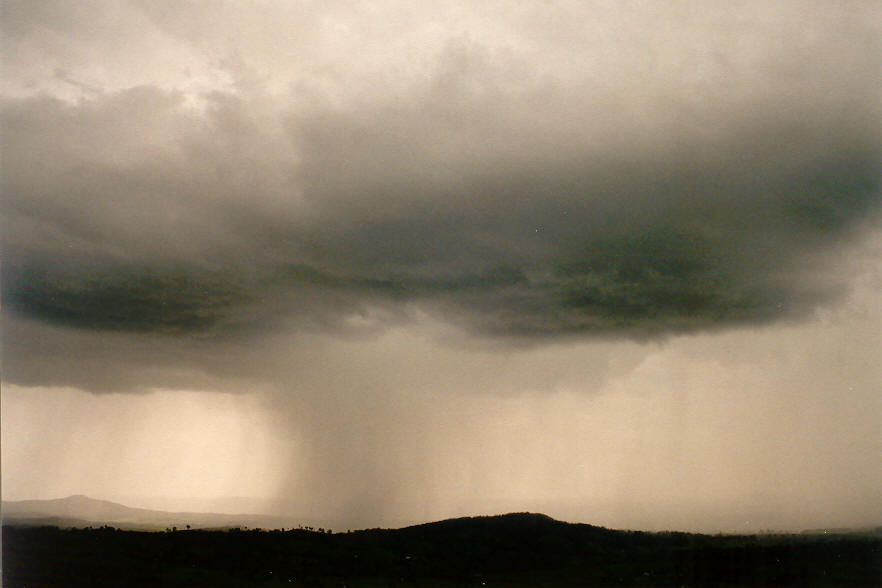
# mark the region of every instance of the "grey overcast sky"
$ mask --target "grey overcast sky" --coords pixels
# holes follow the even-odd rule
[[[371,526],[519,510],[614,527],[718,531],[882,524],[882,107],[882,7],[876,2],[317,2],[3,1],[2,174],[3,498],[49,498],[79,493],[141,505],[221,505],[220,499],[251,496],[261,509]]]

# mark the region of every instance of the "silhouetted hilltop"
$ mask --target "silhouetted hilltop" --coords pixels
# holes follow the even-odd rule
[[[67,529],[3,525],[3,583],[4,587],[75,586],[419,586],[875,586],[882,585],[882,537],[866,534],[715,536],[686,533],[652,533],[613,530],[585,524],[564,523],[541,514],[517,513],[495,516],[456,518],[397,529],[369,529],[344,533],[319,532],[310,529],[149,532],[121,531],[108,526],[90,529]]]
[[[495,533],[502,531],[514,531],[552,529],[560,529],[571,524],[556,520],[547,515],[538,513],[521,512],[498,515],[454,518],[405,527],[402,531],[417,530],[440,533],[461,531],[467,529],[472,532],[477,531],[483,531]]]

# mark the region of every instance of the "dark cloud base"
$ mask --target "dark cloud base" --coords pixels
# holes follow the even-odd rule
[[[345,322],[380,307],[388,317],[404,317],[414,305],[477,334],[521,338],[612,334],[637,338],[798,316],[846,291],[847,279],[838,277],[830,254],[849,242],[875,215],[880,202],[878,172],[865,162],[851,161],[799,177],[765,183],[750,192],[728,193],[712,184],[701,188],[723,192],[690,198],[680,195],[697,189],[685,178],[655,197],[655,208],[629,210],[633,196],[592,216],[590,206],[572,206],[593,195],[565,192],[545,201],[539,188],[525,210],[512,209],[476,191],[475,198],[495,214],[464,208],[455,222],[418,213],[375,224],[350,213],[345,225],[305,229],[292,222],[299,244],[260,249],[249,243],[254,263],[211,264],[198,258],[167,263],[146,260],[136,263],[118,263],[107,255],[37,249],[18,243],[7,247],[9,261],[3,265],[3,296],[7,311],[48,323],[86,330],[210,336],[293,323],[295,327],[345,332]]]
[[[399,87],[381,80],[337,104],[291,107],[271,101],[241,75],[234,90],[206,93],[202,111],[185,108],[182,93],[146,86],[94,95],[72,104],[44,96],[3,100],[3,298],[8,313],[45,323],[90,331],[224,338],[288,327],[350,334],[368,316],[381,317],[372,328],[407,319],[416,308],[482,336],[543,340],[580,335],[646,337],[798,317],[847,291],[849,276],[834,260],[867,227],[879,226],[881,147],[875,75],[878,63],[863,46],[831,25],[814,51],[826,50],[830,58],[816,64],[785,44],[759,62],[735,71],[721,61],[712,72],[730,88],[656,86],[657,80],[644,79],[647,102],[626,84],[599,98],[588,70],[570,79],[540,76],[542,64],[498,59],[475,43],[454,43],[426,63],[425,72]]]
[[[27,266],[6,271],[3,282],[12,284],[3,296],[8,309],[18,314],[53,324],[88,330],[157,333],[171,335],[206,332],[224,322],[248,297],[239,279],[220,273],[215,275],[152,267],[109,268],[99,273],[52,272],[43,267]]]

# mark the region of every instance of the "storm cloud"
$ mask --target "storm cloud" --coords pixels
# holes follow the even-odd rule
[[[880,273],[882,222],[882,87],[879,82],[882,8],[877,2],[438,2],[91,2],[2,0],[4,85],[0,92],[4,499],[86,493],[125,502],[125,495],[213,497],[253,494],[299,516],[306,511],[370,525],[526,508],[585,522],[641,528],[743,529],[860,524],[878,520]]]
[[[621,33],[660,62],[648,69],[631,55],[596,53],[590,45],[492,43],[464,35],[443,41],[416,66],[394,58],[372,79],[341,68],[336,76],[352,75],[350,91],[322,103],[315,88],[300,87],[272,97],[243,57],[222,65],[233,78],[232,88],[203,94],[195,107],[181,90],[141,86],[80,96],[74,102],[43,96],[4,99],[3,296],[11,313],[77,329],[184,335],[267,329],[281,321],[302,328],[339,331],[369,316],[398,322],[417,308],[479,335],[524,339],[579,335],[652,336],[798,317],[846,292],[847,279],[830,261],[879,212],[880,145],[877,35],[857,17],[838,16],[829,23],[803,32],[808,17],[773,28],[757,20],[734,30],[685,17],[676,61],[628,27]],[[739,41],[760,43],[748,50]]]

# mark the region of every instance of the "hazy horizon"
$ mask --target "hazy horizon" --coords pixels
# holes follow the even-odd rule
[[[848,526],[835,526],[832,520],[819,527],[767,527],[757,528],[743,522],[734,521],[733,516],[715,516],[709,512],[703,513],[708,516],[701,525],[686,528],[670,527],[660,523],[640,526],[627,525],[628,517],[617,517],[619,527],[604,523],[609,519],[609,505],[597,505],[597,512],[591,520],[569,519],[559,514],[561,508],[553,504],[533,504],[533,509],[515,508],[522,505],[512,505],[514,508],[495,511],[452,511],[430,519],[414,518],[386,518],[381,520],[367,515],[351,515],[347,518],[339,518],[336,513],[303,512],[296,503],[282,504],[278,501],[249,497],[232,497],[205,499],[146,496],[132,496],[111,500],[102,497],[81,495],[70,495],[35,500],[39,502],[55,502],[79,497],[100,502],[108,502],[134,509],[144,509],[158,513],[200,514],[230,516],[226,524],[259,524],[251,516],[276,518],[276,525],[290,525],[309,526],[336,531],[382,528],[398,528],[458,518],[503,516],[514,513],[531,513],[544,515],[563,522],[598,526],[619,530],[658,532],[678,531],[711,534],[800,533],[810,531],[862,531],[880,527],[879,521],[869,521]],[[72,512],[64,516],[99,522],[103,521],[93,513],[79,514]],[[124,519],[114,518],[103,522],[124,522]],[[33,502],[32,498],[9,502]],[[683,509],[688,505],[668,505]],[[265,524],[261,528],[273,529]],[[631,517],[635,522],[641,519]],[[237,521],[236,517],[244,517]]]
[[[404,2],[39,2],[1,0],[5,84],[0,88],[2,297],[2,499],[46,499],[78,494],[117,502],[217,504],[242,496],[278,514],[313,515],[375,526],[521,511],[614,528],[745,532],[882,524],[882,146],[882,7],[875,2],[614,3],[446,1],[427,6]]]

